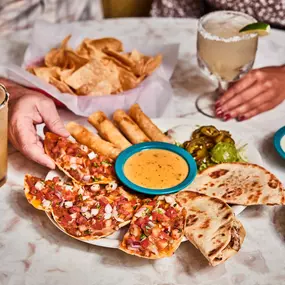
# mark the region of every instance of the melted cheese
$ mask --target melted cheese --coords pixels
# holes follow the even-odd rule
[[[177,154],[173,152],[167,150],[157,149],[149,149],[137,153],[130,157],[126,162],[124,166],[124,172],[126,176],[129,180],[135,184],[146,188],[157,189],[164,189],[176,186],[177,185],[184,181],[188,174],[189,170],[187,162],[183,158]]]

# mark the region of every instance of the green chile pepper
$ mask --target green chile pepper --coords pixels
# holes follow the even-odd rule
[[[213,126],[205,126],[201,127],[201,133],[208,137],[215,137],[219,135],[219,131]]]
[[[204,158],[208,155],[208,152],[205,144],[203,140],[199,139],[193,139],[193,140],[185,142],[183,146],[193,157],[196,161],[200,160]]]

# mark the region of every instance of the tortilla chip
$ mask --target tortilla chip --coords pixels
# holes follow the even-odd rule
[[[112,86],[112,93],[121,88],[119,77],[119,72],[117,67],[114,63],[110,61],[105,66],[100,60],[94,59],[77,70],[69,77],[65,81],[68,85],[77,90],[83,86],[91,85],[96,86],[101,82],[108,81]]]
[[[123,90],[127,90],[135,88],[140,82],[140,79],[136,77],[133,73],[122,68],[119,68],[119,76],[121,85]]]
[[[103,58],[105,55],[104,53],[97,49],[88,42],[82,42],[81,44],[76,50],[77,55],[78,55],[87,59],[99,58]]]
[[[112,93],[112,87],[111,83],[107,80],[104,80],[95,85],[90,84],[86,84],[80,87],[80,88],[76,90],[76,94],[79,95],[88,95],[99,96],[108,95]]]
[[[76,95],[72,90],[66,83],[59,80],[53,77],[50,77],[50,79],[49,83],[55,86],[60,92],[65,93],[69,93],[73,95]]]
[[[95,47],[98,50],[102,51],[106,49],[107,49],[119,52],[123,51],[123,46],[122,42],[114,38],[103,38],[101,39],[93,39],[95,40],[85,39],[84,41]]]
[[[68,35],[67,37],[62,40],[60,47],[63,49],[67,49],[68,47],[68,43],[71,37],[71,35]]]
[[[104,52],[105,53],[111,57],[113,57],[119,61],[124,65],[131,67],[134,66],[134,62],[130,59],[129,59],[127,55],[121,54],[113,50],[107,49],[105,49]]]
[[[44,80],[45,82],[50,83],[50,78],[52,77],[58,79],[59,77],[60,68],[56,67],[34,67],[33,70],[34,74],[38,77]]]
[[[155,56],[157,57],[151,58],[146,62],[144,69],[144,72],[143,73],[147,75],[151,74],[161,63],[162,61],[162,56],[160,55]]]

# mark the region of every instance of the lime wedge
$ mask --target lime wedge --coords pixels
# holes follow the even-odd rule
[[[242,28],[239,32],[242,33],[256,33],[260,36],[264,36],[269,34],[270,30],[270,25],[265,23],[259,22],[255,23],[253,23],[246,26]]]

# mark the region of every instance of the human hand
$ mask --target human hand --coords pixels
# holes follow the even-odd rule
[[[267,67],[251,71],[227,90],[216,103],[216,116],[222,118],[226,121],[232,118],[236,118],[239,122],[250,118],[256,115],[274,108],[285,99],[285,66],[280,67]]]
[[[38,92],[29,90],[28,93],[16,100],[10,102],[9,117],[9,125],[8,129],[9,139],[16,149],[17,149],[30,159],[49,168],[54,169],[55,165],[51,158],[45,154],[42,142],[36,131],[35,125],[45,123],[47,128],[51,131],[61,136],[68,137],[69,134],[62,123],[55,106],[52,100]],[[24,88],[26,93],[27,92],[27,88]]]

